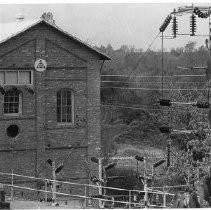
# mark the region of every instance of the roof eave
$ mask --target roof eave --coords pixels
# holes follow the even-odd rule
[[[100,60],[111,60],[111,58],[105,54],[97,50],[90,45],[84,42],[78,38],[70,34],[62,29],[56,25],[44,20],[45,19],[41,19],[42,21],[48,25],[49,25],[58,30],[62,33],[73,39],[83,45],[96,53],[100,56]]]
[[[33,24],[20,31],[19,31],[16,33],[8,37],[7,38],[0,41],[0,45],[6,42],[16,36],[20,35],[20,34],[25,32],[25,31],[38,24],[42,22],[42,19],[39,20]]]
[[[32,27],[37,25],[38,24],[43,22],[44,23],[54,28],[62,33],[67,36],[70,37],[78,42],[88,48],[92,51],[98,54],[101,61],[102,60],[111,60],[111,58],[105,54],[95,49],[91,46],[85,43],[79,39],[75,37],[67,32],[58,27],[57,25],[50,23],[47,21],[43,19],[41,19],[39,20],[33,24],[14,34],[1,41],[0,40],[0,45],[6,42],[14,37],[19,35]]]

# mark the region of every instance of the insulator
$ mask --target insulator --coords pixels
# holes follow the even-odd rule
[[[174,15],[173,21],[172,30],[174,38],[176,38],[176,36],[178,29],[178,23],[176,18]]]
[[[198,13],[199,9],[196,7],[195,7],[193,12],[196,14]]]
[[[55,172],[57,174],[62,170],[64,166],[62,162],[56,169]]]
[[[203,13],[201,12],[199,12],[198,15],[199,18],[203,18]]]
[[[172,18],[172,16],[170,15],[168,15],[163,23],[160,28],[159,27],[160,32],[164,32],[167,27],[169,24]]]
[[[108,164],[108,165],[104,167],[105,171],[109,170],[117,165],[115,164],[117,163],[110,163],[112,164]]]
[[[205,18],[209,17],[209,12],[204,13],[199,10],[200,9],[196,7],[193,12],[200,18]]]
[[[205,13],[205,18],[208,18],[209,16],[209,12]]]
[[[144,161],[144,157],[141,157],[137,155],[136,154],[135,159],[139,161]]]
[[[189,35],[194,36],[195,35],[196,29],[196,17],[193,13],[190,18],[190,30],[191,34]]]
[[[99,159],[95,157],[91,157],[91,161],[97,163],[99,163]]]
[[[165,162],[167,161],[164,159],[161,160],[153,164],[154,169],[155,168],[161,165]]]
[[[159,102],[161,106],[171,106],[172,105],[171,100],[167,99],[160,99]]]
[[[198,108],[209,108],[209,102],[208,101],[204,102],[198,101],[197,103],[192,106],[196,106]]]
[[[171,151],[170,152],[171,148],[171,143],[168,143],[167,146],[167,167],[169,167],[171,163],[170,159],[171,157],[171,153],[170,155]]]
[[[53,161],[50,159],[48,159],[47,162],[52,166]]]
[[[171,128],[167,126],[163,126],[159,128],[161,133],[170,133],[171,132]]]

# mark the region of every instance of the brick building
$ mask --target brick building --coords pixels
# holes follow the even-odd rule
[[[88,175],[86,167],[86,160],[90,161],[90,156],[100,156],[101,147],[100,120],[100,71],[105,60],[111,59],[102,53],[94,49],[56,26],[51,16],[50,20],[44,18],[29,21],[20,19],[13,23],[0,25],[0,35],[1,39],[0,48],[0,146],[0,171],[5,172],[21,174],[32,176],[52,178],[51,167],[45,161],[50,158],[55,161],[56,165],[63,163],[65,168],[58,174],[58,179],[84,183],[88,182]],[[92,162],[92,168],[97,167]],[[39,62],[34,62],[40,59],[43,59]]]

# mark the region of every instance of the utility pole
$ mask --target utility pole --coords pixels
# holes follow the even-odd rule
[[[45,202],[47,202],[47,196],[48,198],[47,189],[47,180],[45,180]]]
[[[99,195],[102,196],[103,192],[102,187],[103,173],[103,164],[102,163],[103,159],[101,158],[99,158]],[[103,208],[103,204],[102,200],[99,200],[99,207],[102,208]]]
[[[171,163],[171,138],[169,137],[167,141],[167,162],[166,165],[167,163],[167,168],[170,167]]]
[[[153,164],[151,170],[152,168],[152,172],[151,177],[152,177],[151,188],[153,191],[154,183],[154,167]]]
[[[145,193],[144,198],[144,202],[145,208],[148,208],[148,194],[147,189],[148,191],[147,187],[147,183],[146,170],[146,159],[144,156],[144,189]]]
[[[56,171],[55,165],[55,161],[53,161],[52,164],[52,173],[53,177],[52,190],[52,197],[54,203],[56,200],[56,176],[55,169]]]
[[[107,165],[103,166],[103,162],[104,158],[100,157],[102,158],[91,157],[91,161],[97,164],[98,164],[98,168],[99,176],[98,180],[99,186],[99,196],[101,197],[106,194],[105,187],[103,190],[103,186],[106,186],[107,180],[107,171],[111,169],[116,166],[116,163],[114,162]],[[103,204],[102,200],[99,200],[99,207],[102,208],[103,208]]]
[[[52,175],[53,179],[52,188],[52,199],[54,203],[56,200],[56,174],[57,174],[62,170],[64,165],[63,162],[56,168],[55,163],[56,162],[50,159],[47,160],[47,161],[51,167],[52,169]]]

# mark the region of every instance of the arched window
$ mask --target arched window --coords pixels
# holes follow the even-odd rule
[[[58,92],[57,93],[57,122],[62,123],[74,123],[74,96],[73,91],[65,89]]]
[[[20,109],[22,109],[21,105],[22,107],[21,99],[21,95],[20,91],[19,91],[16,89],[12,89],[8,91],[4,94],[4,114],[7,115],[7,114],[10,115],[21,114],[22,110]]]

